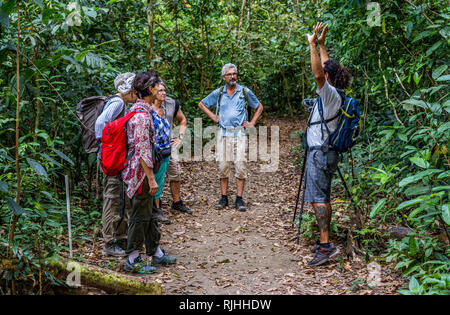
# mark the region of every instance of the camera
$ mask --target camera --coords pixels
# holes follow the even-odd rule
[[[303,106],[306,107],[306,112],[310,113],[315,104],[317,100],[316,98],[308,98],[303,100],[302,103]]]

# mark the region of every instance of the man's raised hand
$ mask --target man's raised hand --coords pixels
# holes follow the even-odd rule
[[[322,34],[317,39],[317,40],[319,44],[320,45],[324,45],[325,41],[326,34],[328,27],[328,23],[323,29]]]
[[[314,41],[318,39],[318,34],[322,28],[323,26],[322,22],[318,22],[313,28],[313,34],[307,34],[308,40],[308,41],[310,44],[314,43]],[[323,33],[322,34],[323,36]]]

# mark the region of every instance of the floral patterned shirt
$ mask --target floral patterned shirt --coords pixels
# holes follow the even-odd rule
[[[157,112],[153,108],[152,110],[153,121],[155,133],[155,148],[157,152],[163,149],[170,148],[171,146],[171,128],[164,110],[164,117],[159,116]]]
[[[142,113],[137,113],[129,120],[127,125],[128,145],[128,154],[134,150],[134,154],[130,160],[128,165],[122,172],[122,178],[127,187],[126,194],[131,200],[143,182],[145,177],[144,170],[140,163],[140,159],[142,159],[148,167],[153,168],[153,146],[155,142],[155,138],[152,114],[152,106],[139,98],[136,103],[131,107],[130,112],[137,111],[142,111]]]

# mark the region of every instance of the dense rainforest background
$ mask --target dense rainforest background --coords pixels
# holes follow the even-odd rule
[[[220,71],[223,64],[233,62],[238,66],[241,82],[251,88],[263,103],[265,116],[307,117],[301,104],[302,99],[315,96],[315,83],[312,75],[306,35],[317,20],[330,25],[326,43],[330,56],[350,69],[353,79],[348,94],[360,101],[362,134],[351,155],[343,156],[342,170],[354,197],[348,211],[353,215],[351,231],[362,255],[369,261],[374,257],[395,263],[395,268],[408,278],[409,286],[398,292],[402,294],[448,294],[450,285],[449,264],[449,151],[450,120],[448,52],[450,7],[447,0],[417,1],[379,1],[379,22],[375,11],[368,9],[368,2],[361,0],[218,0],[141,0],[81,0],[72,2],[56,0],[1,0],[0,8],[0,294],[44,294],[46,286],[62,284],[45,266],[46,259],[68,249],[64,175],[70,175],[72,192],[73,232],[79,239],[91,237],[89,231],[101,217],[98,192],[94,189],[96,157],[85,153],[81,144],[81,130],[74,114],[76,104],[85,96],[114,94],[113,80],[118,73],[154,69],[167,81],[170,94],[179,100],[189,121],[201,114],[196,104],[221,83]],[[407,230],[401,238],[385,238],[385,232],[392,227]],[[312,236],[313,217],[305,214],[304,234]]]

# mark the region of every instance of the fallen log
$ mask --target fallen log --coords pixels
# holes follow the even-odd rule
[[[158,295],[162,295],[162,289],[160,283],[147,278],[143,278],[124,275],[102,268],[69,260],[59,260],[53,259],[48,261],[47,267],[51,269],[56,277],[63,280],[67,280],[70,273],[79,273],[80,284],[101,289],[107,293],[120,294]]]

